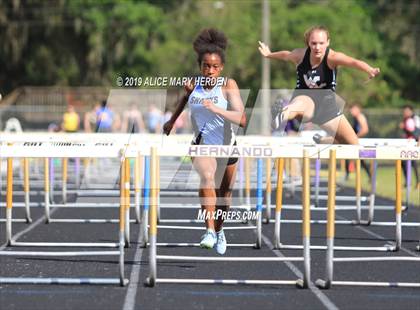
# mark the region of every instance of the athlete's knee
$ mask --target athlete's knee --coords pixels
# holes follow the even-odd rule
[[[200,179],[201,186],[207,188],[214,188],[215,186],[215,180],[214,173],[209,172],[205,172],[201,174]]]

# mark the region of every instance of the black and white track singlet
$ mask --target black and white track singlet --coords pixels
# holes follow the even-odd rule
[[[296,89],[330,89],[335,92],[336,84],[336,79],[337,69],[332,70],[328,66],[327,61],[329,52],[329,48],[327,48],[324,56],[320,64],[313,68],[310,62],[310,48],[307,48],[304,57],[302,61],[297,67],[297,78]]]
[[[310,55],[311,51],[308,47],[302,61],[297,67],[297,80],[296,87],[293,93],[291,100],[299,96],[307,96],[311,98],[314,103],[314,115],[310,121],[319,125],[323,124],[336,117],[341,115],[343,108],[337,105],[335,92],[336,88],[336,83],[337,69],[329,69],[327,62],[329,52],[329,48],[326,49],[326,52],[321,62],[318,66],[313,67],[310,62]]]

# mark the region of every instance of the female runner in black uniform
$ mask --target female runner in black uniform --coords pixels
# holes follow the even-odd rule
[[[259,42],[259,50],[264,57],[289,61],[294,62],[297,67],[297,84],[290,103],[287,107],[283,108],[278,118],[279,123],[283,124],[288,120],[298,118],[304,121],[310,121],[318,125],[334,138],[334,143],[349,144],[358,144],[358,138],[352,127],[342,113],[342,108],[337,105],[335,94],[337,67],[342,66],[355,68],[367,73],[370,79],[379,74],[379,68],[373,68],[365,62],[353,58],[329,48],[329,33],[326,27],[320,26],[314,26],[305,32],[305,42],[308,48],[299,48],[292,51],[285,51],[271,52],[269,48],[266,44]]]

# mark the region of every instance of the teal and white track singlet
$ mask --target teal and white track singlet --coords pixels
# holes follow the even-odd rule
[[[219,108],[227,110],[229,103],[224,97],[222,90],[222,86],[216,86],[209,90],[204,89],[201,85],[197,85],[189,96],[188,103],[190,111],[192,127],[194,132],[195,137],[193,141],[194,144],[211,145],[232,145],[234,142],[234,134],[231,122],[216,114],[206,109],[203,105],[204,100],[210,100]]]

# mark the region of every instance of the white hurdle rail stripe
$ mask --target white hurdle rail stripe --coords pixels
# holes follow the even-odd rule
[[[297,281],[285,280],[252,280],[230,279],[178,279],[170,278],[172,279],[162,278],[157,278],[155,283],[159,283],[192,284],[212,284],[235,285],[295,285]]]
[[[263,158],[302,158],[303,149],[307,150],[309,158],[329,159],[328,150],[335,149],[337,153],[337,159],[368,159],[393,160],[397,159],[406,160],[419,160],[419,147],[411,145],[405,146],[382,146],[340,145],[286,145],[281,143],[274,145],[261,145],[261,140],[259,145],[227,146],[187,145],[179,145],[175,143],[162,144],[162,139],[156,146],[159,151],[159,156],[181,157],[186,156],[240,157]],[[84,157],[107,158],[119,158],[121,151],[128,158],[135,158],[139,154],[150,157],[150,149],[144,146],[144,141],[137,141],[128,135],[125,140],[110,139],[102,142],[96,137],[96,141],[86,142],[79,142],[80,138],[74,142],[63,142],[59,140],[44,142],[28,142],[22,137],[23,141],[16,141],[16,137],[12,138],[9,142],[5,141],[0,146],[0,151],[3,157],[23,158],[27,157],[36,158],[77,158]],[[5,140],[4,136],[1,140]]]
[[[52,278],[32,278],[28,277],[24,278],[12,277],[0,277],[0,284],[35,284],[48,285],[53,284],[64,285],[68,284],[69,285],[80,285],[84,284],[97,285],[116,285],[120,284],[120,280],[112,278]]]

